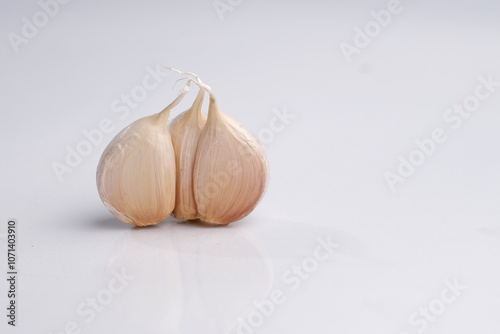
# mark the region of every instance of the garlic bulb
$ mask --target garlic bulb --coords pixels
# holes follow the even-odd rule
[[[225,225],[243,218],[249,214],[257,205],[261,199],[267,186],[268,176],[268,163],[264,150],[256,138],[238,122],[221,112],[213,95],[210,91],[210,101],[207,121],[199,139],[193,173],[193,191],[200,219],[211,223]]]
[[[194,198],[193,189],[192,174],[199,137],[206,122],[206,115],[202,114],[201,109],[205,93],[205,89],[200,87],[198,94],[191,108],[178,116],[170,123],[170,128],[175,155],[177,169],[176,180],[176,203],[174,211],[174,217],[178,219],[198,219],[197,206]]]
[[[265,191],[268,180],[268,163],[263,148],[254,136],[238,122],[221,112],[210,87],[202,83],[196,75],[170,69],[187,76],[188,81],[184,89],[174,101],[158,114],[142,118],[128,126],[115,137],[104,151],[97,169],[97,183],[99,194],[104,204],[117,218],[132,225],[141,226],[153,225],[164,220],[173,212],[176,219],[200,219],[210,223],[225,225],[244,218],[257,206]],[[168,129],[167,122],[171,111],[187,94],[192,81],[200,88],[192,107],[174,119]],[[203,115],[201,111],[206,91],[210,95],[208,116]]]
[[[174,151],[167,122],[171,109],[179,103],[189,90],[189,86],[187,85],[175,101],[158,114],[139,119],[120,132],[110,143],[105,150],[100,160],[97,171],[97,185],[100,197],[109,211],[122,221],[133,225],[142,226],[152,225],[167,219],[174,209],[175,201],[176,168]]]

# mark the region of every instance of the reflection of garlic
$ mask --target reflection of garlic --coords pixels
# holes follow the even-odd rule
[[[130,224],[140,226],[152,225],[162,221],[169,217],[175,206],[175,180],[176,176],[175,157],[167,122],[171,109],[180,102],[190,88],[187,86],[175,101],[158,114],[142,118],[133,123],[120,132],[111,142],[105,150],[98,165],[97,174],[97,183],[99,194],[106,207],[119,219]]]
[[[211,93],[207,122],[201,134],[197,150],[193,175],[194,185],[193,189],[198,209],[198,217],[202,220],[212,223],[224,225],[244,218],[257,206],[267,186],[268,174],[268,165],[264,150],[255,137],[245,128],[233,119],[221,112],[214,97]]]
[[[206,115],[201,113],[201,109],[205,93],[205,89],[201,88],[191,108],[174,119],[170,126],[175,154],[177,170],[176,185],[176,202],[174,212],[174,217],[178,219],[198,219],[197,208],[193,194],[192,173],[198,141],[202,130],[206,122]]]

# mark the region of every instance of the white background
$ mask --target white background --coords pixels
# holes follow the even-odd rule
[[[240,333],[469,333],[496,334],[500,332],[500,270],[497,258],[500,253],[500,132],[500,87],[455,129],[442,118],[447,109],[473,94],[481,76],[500,81],[500,8],[495,1],[401,1],[402,11],[348,62],[339,48],[342,42],[353,44],[356,26],[362,29],[373,19],[369,12],[387,8],[387,1],[282,1],[244,0],[220,18],[211,1],[74,1],[60,7],[58,13],[16,52],[7,38],[10,31],[20,35],[24,16],[29,20],[42,9],[36,1],[2,1],[0,5],[1,177],[0,209],[1,215],[0,253],[6,254],[6,224],[9,217],[18,219],[18,316],[16,329],[6,325],[7,288],[5,278],[0,285],[1,333],[64,333],[66,324],[75,323],[81,333],[237,333],[242,320],[253,314],[259,324]],[[141,84],[148,67],[155,69],[158,63],[197,73],[215,92],[222,110],[248,127],[257,137],[271,125],[275,110],[285,110],[296,116],[265,145],[271,168],[270,184],[262,203],[248,218],[221,229],[170,219],[153,228],[137,229],[116,220],[101,203],[95,185],[95,171],[100,154],[116,133],[134,120],[158,112],[174,98],[181,86],[173,86],[179,75],[171,74],[122,120],[110,105]],[[397,173],[400,156],[407,158],[417,147],[414,141],[429,138],[434,128],[442,128],[448,138],[393,192],[384,178],[387,171]],[[53,162],[65,163],[68,147],[75,149],[84,138],[83,131],[94,129],[107,117],[115,126],[72,171],[64,174],[60,183],[53,169]],[[340,246],[328,259],[318,265],[296,291],[283,277],[295,265],[310,261],[319,239],[330,237]],[[76,312],[79,304],[103,295],[114,273],[122,271],[135,278],[91,319]],[[429,322],[419,315],[422,309],[439,306],[446,279],[467,287],[457,298]],[[253,302],[265,300],[273,289],[284,292],[285,302],[274,307],[274,312],[260,320]],[[6,256],[2,254],[0,268],[6,273]],[[175,117],[188,105],[183,103],[171,116]],[[408,322],[416,313],[420,326]]]

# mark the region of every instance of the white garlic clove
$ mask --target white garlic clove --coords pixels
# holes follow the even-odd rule
[[[197,208],[193,193],[193,188],[192,175],[196,151],[200,135],[206,122],[206,115],[202,114],[201,109],[205,94],[205,90],[201,86],[198,94],[191,108],[175,118],[170,125],[170,128],[175,155],[177,169],[176,180],[176,201],[175,208],[173,212],[176,219],[185,219],[190,220],[198,218],[197,212]]]
[[[132,225],[141,226],[153,225],[164,220],[170,216],[174,208],[175,202],[175,180],[176,176],[175,157],[170,133],[167,124],[170,111],[185,95],[190,87],[186,86],[178,98],[160,113],[140,119],[128,126],[117,135],[106,148],[100,160],[97,171],[97,185],[100,197],[111,213],[121,220]]]
[[[207,122],[201,134],[198,145],[193,175],[193,189],[200,219],[210,223],[225,225],[246,217],[259,203],[266,189],[268,180],[268,162],[263,148],[254,136],[238,122],[221,112],[212,93],[211,95]]]

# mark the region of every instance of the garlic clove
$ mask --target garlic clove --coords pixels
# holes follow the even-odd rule
[[[176,176],[175,157],[170,133],[167,124],[170,111],[185,95],[190,87],[186,86],[176,100],[158,114],[139,119],[121,131],[109,144],[101,157],[97,170],[97,185],[100,197],[109,211],[119,219],[127,223],[138,226],[154,225],[168,218],[174,209],[175,201],[175,180]]]
[[[265,191],[268,181],[268,162],[263,148],[254,136],[238,122],[221,112],[217,104],[214,96],[210,93],[210,102],[207,122],[200,136],[196,154],[193,176],[193,190],[198,210],[198,215],[200,219],[210,223],[225,225],[246,217],[259,203]]]
[[[176,180],[176,204],[173,212],[176,219],[185,219],[190,220],[198,218],[197,211],[197,206],[194,198],[192,176],[196,151],[200,135],[206,122],[206,115],[202,114],[201,110],[206,90],[200,87],[198,94],[191,108],[176,117],[170,124],[170,128],[175,155],[177,169]]]

